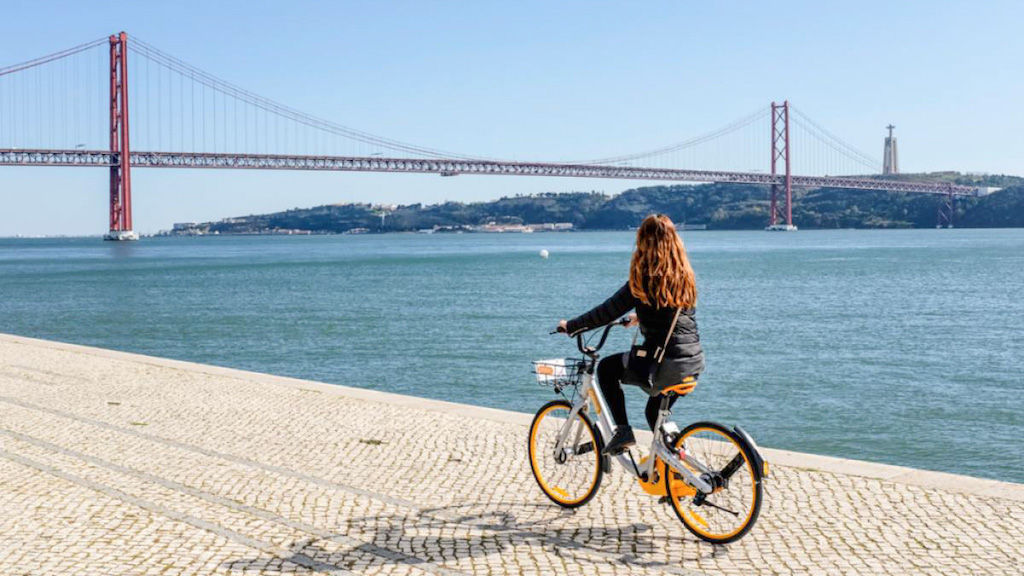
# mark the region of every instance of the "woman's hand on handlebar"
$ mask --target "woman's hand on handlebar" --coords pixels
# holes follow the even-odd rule
[[[639,324],[637,314],[633,313],[605,326],[605,333],[612,327],[616,325],[622,326],[628,328]],[[561,318],[556,328],[551,334],[562,333],[569,335],[567,328],[567,320]]]
[[[561,319],[558,323],[555,333],[568,333],[567,328],[567,320]]]

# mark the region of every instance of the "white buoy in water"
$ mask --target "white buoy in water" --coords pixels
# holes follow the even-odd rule
[[[544,249],[540,250],[539,254],[541,258],[546,259],[549,257],[549,253],[547,249]]]

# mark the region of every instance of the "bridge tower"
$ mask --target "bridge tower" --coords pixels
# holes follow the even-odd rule
[[[127,57],[127,36],[125,32],[109,37],[110,53],[110,150],[115,162],[110,168],[109,225],[109,232],[104,236],[105,240],[121,241],[138,239],[138,235],[133,231],[132,219],[129,129]]]
[[[784,182],[780,191],[780,184],[771,184],[770,219],[766,231],[794,231],[798,228],[792,224],[792,186],[789,105],[787,100],[780,104],[772,102],[771,141],[772,145],[771,160],[771,172],[773,176],[777,175],[780,161],[783,161],[784,177]]]

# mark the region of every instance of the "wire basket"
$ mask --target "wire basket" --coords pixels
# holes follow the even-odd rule
[[[582,360],[574,358],[556,358],[554,359],[539,360],[533,362],[533,372],[536,376],[538,383],[543,386],[552,386],[558,390],[570,386],[577,386],[581,380],[584,364]]]

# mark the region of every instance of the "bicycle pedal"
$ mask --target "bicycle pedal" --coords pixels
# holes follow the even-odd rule
[[[658,502],[660,504],[667,504],[670,502],[668,496],[663,496],[659,497]]]

